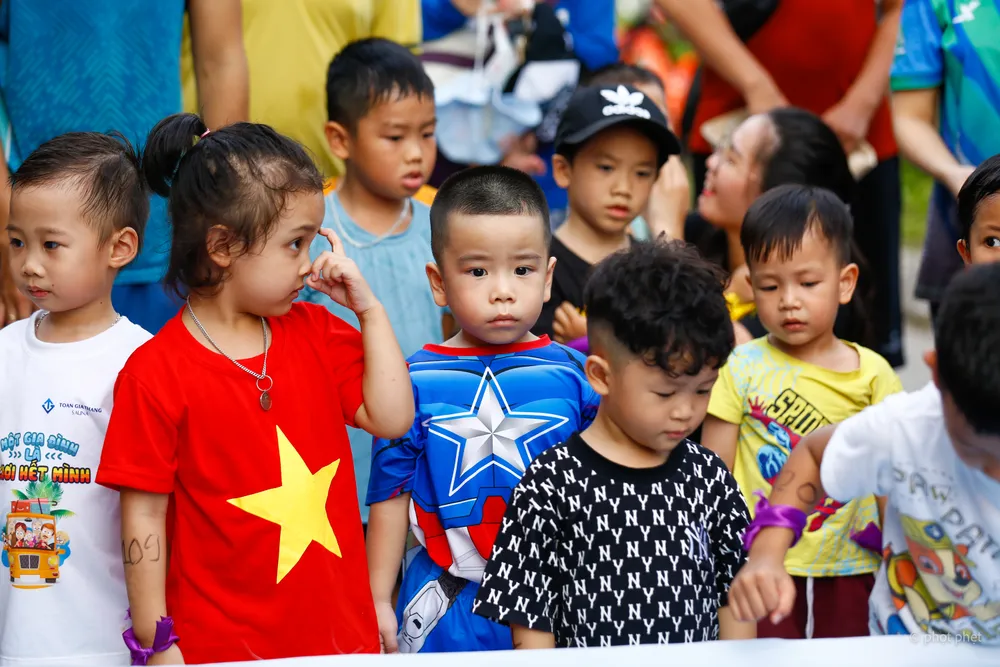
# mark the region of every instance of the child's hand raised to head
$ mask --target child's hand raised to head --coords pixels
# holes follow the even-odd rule
[[[376,297],[354,261],[345,255],[342,243],[332,230],[323,228],[318,232],[327,239],[331,246],[331,250],[323,252],[313,263],[310,274],[305,281],[308,286],[327,295],[335,302],[350,309],[360,317],[378,304]]]

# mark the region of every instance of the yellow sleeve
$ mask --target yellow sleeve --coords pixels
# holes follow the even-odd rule
[[[718,379],[715,384],[711,393],[708,410],[708,414],[728,423],[739,424],[742,420],[744,412],[743,398],[736,379],[732,373],[732,363],[727,363],[720,371]]]
[[[408,47],[418,47],[422,41],[422,25],[421,0],[374,0],[373,18],[370,36],[389,39]]]

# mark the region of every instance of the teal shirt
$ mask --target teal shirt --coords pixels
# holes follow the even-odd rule
[[[354,260],[376,297],[385,308],[404,357],[408,358],[428,343],[442,343],[442,311],[434,302],[424,267],[434,260],[431,251],[429,206],[413,201],[413,218],[406,230],[369,247],[362,247],[375,241],[376,237],[358,226],[347,214],[335,192],[325,196],[325,214],[323,226],[332,229],[342,241],[347,256]],[[372,436],[361,430],[348,428],[363,520],[367,522],[368,509],[364,502],[370,475]],[[301,300],[325,306],[335,315],[358,329],[360,323],[353,312],[334,302],[324,294],[307,288],[302,293]],[[317,236],[309,250],[313,260],[330,247],[324,236]]]
[[[976,166],[990,156],[1000,153],[1000,0],[905,0],[891,80],[892,90],[897,91],[941,88],[940,131],[943,138],[960,163]]]

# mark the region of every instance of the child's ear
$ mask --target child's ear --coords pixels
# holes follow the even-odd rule
[[[572,167],[569,161],[562,155],[557,154],[552,157],[553,177],[556,183],[560,188],[567,189],[571,183]]]
[[[960,239],[956,245],[958,252],[962,258],[965,265],[967,266],[971,265],[971,256],[969,251],[968,244],[965,239]]]
[[[924,357],[925,364],[927,365],[931,372],[932,379],[935,385],[940,389],[937,364],[937,355],[936,350],[932,349],[925,352]]]
[[[592,354],[586,358],[584,371],[590,384],[596,393],[600,396],[607,396],[610,392],[609,386],[611,379],[611,375],[610,362],[605,358],[596,354]]]
[[[856,289],[859,271],[857,264],[853,263],[849,263],[841,269],[840,276],[840,296],[839,303],[846,304],[850,302]]]
[[[229,229],[222,225],[216,225],[209,229],[206,241],[206,246],[209,256],[214,263],[222,268],[228,268],[232,263],[234,259],[233,237]]]
[[[554,270],[557,260],[555,257],[550,257],[546,271],[545,277],[544,294],[543,303],[548,302],[551,296],[551,292]]]
[[[109,267],[115,269],[120,269],[128,264],[138,255],[139,241],[137,232],[132,227],[127,227],[115,233],[110,240]]]
[[[349,159],[351,150],[351,136],[347,128],[340,124],[329,120],[324,127],[327,142],[332,154],[343,161]]]
[[[443,277],[440,269],[436,263],[432,262],[426,265],[425,270],[432,292],[436,306],[443,308],[449,306],[443,284]]]

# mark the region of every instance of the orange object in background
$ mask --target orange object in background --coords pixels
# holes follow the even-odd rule
[[[627,31],[621,39],[620,54],[622,62],[643,67],[653,72],[659,77],[664,87],[668,113],[672,126],[675,130],[680,126],[688,96],[698,65],[698,59],[694,52],[683,53],[675,63],[671,58],[658,32],[651,25],[641,25]]]

